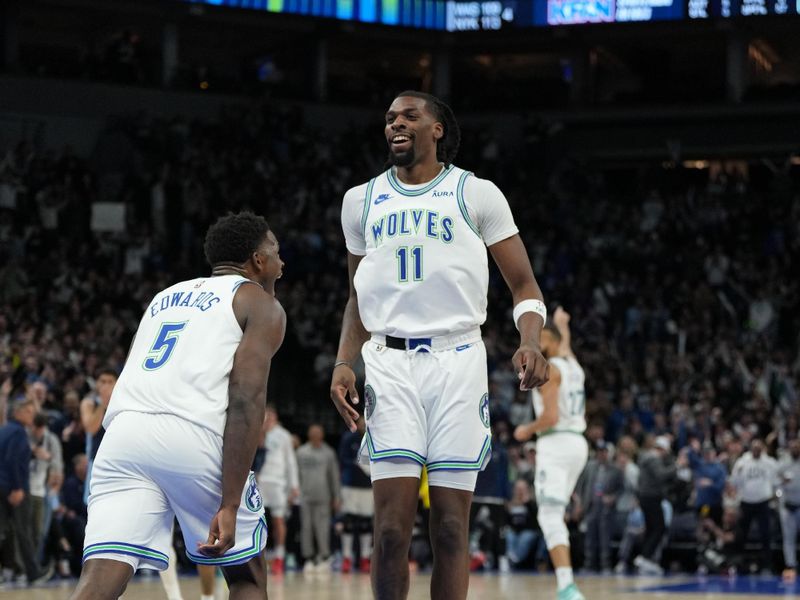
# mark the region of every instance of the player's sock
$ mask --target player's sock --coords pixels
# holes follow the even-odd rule
[[[277,545],[275,548],[274,552],[274,556],[275,558],[284,559],[285,557],[285,545]]]
[[[353,554],[353,546],[354,538],[353,534],[349,533],[342,533],[342,556],[345,558],[352,558]]]
[[[361,558],[370,558],[372,553],[372,533],[364,533],[359,535],[361,554]]]
[[[176,565],[177,561],[177,557],[173,548],[170,548],[169,557],[169,562],[166,570],[159,572],[160,577],[167,596],[168,600],[183,600],[182,597],[178,580]]]
[[[214,595],[202,595],[201,598],[201,600],[215,600],[215,599]]]
[[[555,569],[555,572],[557,580],[557,589],[560,591],[564,589],[570,585],[574,583],[573,572],[571,567],[560,567]]]

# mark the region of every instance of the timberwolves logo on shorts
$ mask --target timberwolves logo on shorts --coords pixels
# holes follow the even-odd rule
[[[480,418],[483,424],[487,428],[491,427],[490,426],[489,397],[488,392],[481,397],[479,404],[479,412]]]
[[[365,396],[365,416],[368,420],[372,415],[376,405],[376,395],[373,389],[370,385],[366,385],[364,394]]]
[[[261,510],[263,505],[262,497],[255,478],[255,474],[251,473],[250,474],[245,496],[245,502],[248,509],[252,512],[257,512]]]

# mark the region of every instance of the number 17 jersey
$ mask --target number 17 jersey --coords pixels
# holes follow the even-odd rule
[[[253,283],[239,274],[195,279],[178,283],[156,294],[148,306],[141,320],[124,368],[114,389],[103,424],[106,429],[117,415],[125,411],[159,414],[173,414],[223,436],[228,404],[228,384],[234,356],[243,333],[233,311],[233,298],[240,285]]]
[[[558,394],[558,422],[552,429],[544,433],[563,432],[582,433],[586,430],[585,409],[585,376],[584,371],[574,356],[567,357],[552,357],[549,362],[558,369],[561,375],[561,381]],[[533,389],[532,393],[533,407],[538,418],[544,411],[543,398],[538,389]]]

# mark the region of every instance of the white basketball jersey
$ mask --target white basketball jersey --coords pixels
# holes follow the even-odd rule
[[[574,357],[555,357],[550,359],[550,363],[559,369],[561,376],[561,382],[559,386],[558,403],[558,422],[552,429],[545,433],[564,431],[576,433],[582,433],[586,430],[585,411],[585,391],[584,387],[585,377],[584,371],[578,362]],[[532,393],[533,407],[538,418],[544,412],[543,398],[538,389],[533,389]]]
[[[250,281],[238,275],[192,279],[174,285],[155,295],[142,318],[124,368],[114,389],[103,424],[107,428],[116,415],[124,411],[172,414],[223,435],[228,404],[228,384],[234,356],[243,333],[233,311],[232,301],[239,286]]]
[[[367,184],[361,223],[367,251],[357,270],[354,281],[358,297],[360,316],[367,331],[401,337],[429,337],[448,334],[477,327],[486,320],[488,265],[487,251],[480,232],[467,211],[463,190],[470,173],[451,165],[426,185],[411,187],[400,183],[391,168]]]

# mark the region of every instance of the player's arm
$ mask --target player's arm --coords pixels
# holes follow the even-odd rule
[[[295,499],[299,496],[299,475],[297,462],[294,449],[290,437],[284,445],[285,455],[285,463],[287,467],[287,480],[289,484],[290,499],[293,501]]]
[[[557,367],[550,365],[550,378],[539,390],[542,396],[543,402],[543,412],[537,419],[530,423],[518,425],[515,429],[514,434],[514,438],[518,441],[523,442],[528,440],[534,435],[549,430],[557,424],[558,420],[558,393],[561,380],[561,374]]]
[[[354,405],[358,403],[358,396],[355,385],[357,381],[351,364],[357,357],[361,347],[370,336],[362,324],[358,306],[358,300],[354,282],[355,273],[363,256],[355,255],[348,251],[349,295],[343,316],[342,327],[336,361],[337,365],[333,371],[330,392],[331,399],[350,431],[356,431],[356,422],[359,418],[359,413],[347,400],[347,394]]]
[[[570,315],[560,306],[558,306],[553,315],[553,322],[561,336],[561,341],[559,345],[559,354],[566,357],[575,358],[575,355],[571,345],[571,333],[569,325],[570,319]]]
[[[243,330],[243,334],[234,358],[229,380],[227,419],[223,435],[222,480],[222,498],[221,505],[211,524],[207,544],[199,545],[198,550],[203,555],[211,557],[221,556],[235,544],[236,517],[242,494],[258,445],[265,413],[267,382],[272,358],[282,343],[286,325],[285,314],[278,302],[257,285],[242,285],[236,293],[233,303],[234,314]]]
[[[543,300],[542,292],[535,278],[529,258],[519,235],[516,234],[488,247],[512,294],[514,306],[526,300]],[[520,377],[520,390],[527,390],[540,386],[548,380],[548,364],[542,355],[540,349],[540,335],[544,322],[539,314],[532,312],[524,312],[516,323],[520,334],[520,345],[512,360],[516,370]]]
[[[107,408],[103,403],[97,404],[90,398],[86,398],[81,401],[80,408],[80,416],[83,427],[87,434],[95,435],[101,428],[103,419]]]

